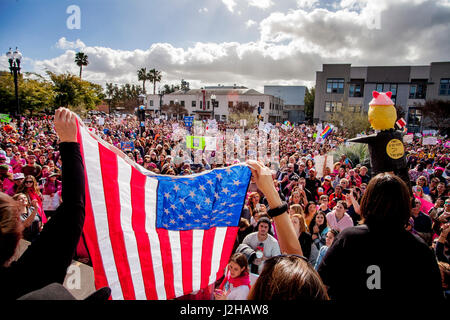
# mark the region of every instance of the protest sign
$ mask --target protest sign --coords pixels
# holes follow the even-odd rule
[[[204,149],[205,145],[205,137],[199,136],[186,136],[186,147],[192,149],[198,149],[200,150]]]
[[[134,143],[135,142],[129,141],[127,142],[120,142],[122,151],[128,152],[133,151],[134,151],[135,148]]]

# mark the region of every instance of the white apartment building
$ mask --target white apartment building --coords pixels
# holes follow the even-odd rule
[[[264,94],[252,89],[242,87],[230,86],[232,87],[219,86],[217,87],[206,87],[203,89],[192,89],[185,91],[181,90],[168,94],[148,94],[145,101],[147,113],[153,116],[161,114],[171,118],[175,118],[182,119],[186,115],[194,116],[196,120],[200,120],[214,118],[218,121],[228,121],[229,107],[235,105],[239,102],[253,106],[256,106],[254,113],[256,118],[259,106],[264,120],[264,121],[274,123],[282,121],[284,101],[272,95]],[[160,108],[165,105],[175,105],[178,104],[185,107],[187,114],[167,114]],[[215,108],[213,108],[213,101],[215,101]]]

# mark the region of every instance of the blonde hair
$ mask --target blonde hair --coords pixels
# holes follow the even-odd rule
[[[290,205],[290,210],[292,210],[294,212],[293,215],[296,214],[303,215],[304,213],[303,207],[301,205],[297,204],[294,204]]]
[[[305,219],[303,215],[299,214],[294,214],[290,217],[293,218],[298,218],[299,220],[300,233],[306,232],[307,228]]]

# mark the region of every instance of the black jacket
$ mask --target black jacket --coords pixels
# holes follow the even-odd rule
[[[56,282],[62,284],[65,278],[67,269],[71,263],[83,228],[85,215],[85,180],[83,164],[78,143],[60,143],[60,151],[63,162],[62,175],[62,196],[63,202],[52,217],[44,227],[40,235],[28,248],[18,260],[6,268],[0,268],[0,299],[16,299],[30,292]]]

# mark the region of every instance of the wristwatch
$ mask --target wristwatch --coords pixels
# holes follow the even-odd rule
[[[269,209],[267,212],[268,215],[272,218],[280,215],[286,212],[287,212],[288,208],[288,204],[285,202],[283,202],[280,206],[273,208]]]

